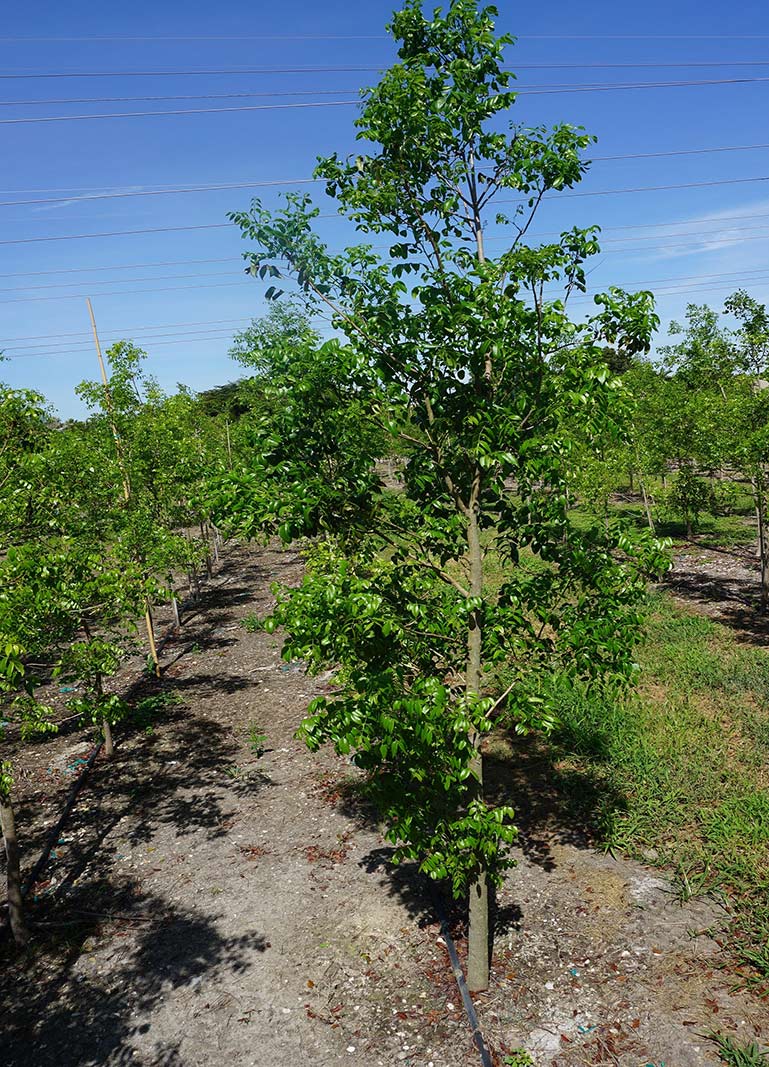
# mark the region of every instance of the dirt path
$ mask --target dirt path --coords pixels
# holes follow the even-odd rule
[[[769,644],[769,618],[760,613],[760,570],[755,554],[743,547],[734,546],[716,550],[688,541],[673,547],[673,566],[663,583],[679,601],[733,629],[739,640],[763,645]]]
[[[276,550],[233,550],[202,614],[167,655],[169,683],[185,703],[167,709],[152,733],[124,738],[113,766],[99,760],[37,892],[35,946],[19,959],[3,944],[5,970],[0,981],[4,1010],[0,1061],[10,1067],[204,1067],[283,1067],[297,1063],[467,1067],[478,1063],[429,896],[411,869],[389,867],[387,850],[369,814],[355,800],[353,769],[330,753],[312,755],[293,735],[309,700],[327,684],[279,661],[279,638],[245,632],[238,620],[270,606],[269,581],[298,581],[297,557]],[[498,780],[518,794],[523,834],[518,864],[498,898],[494,984],[477,1003],[487,1038],[499,1055],[526,1046],[538,1065],[617,1064],[685,1067],[717,1062],[703,1034],[719,1026],[751,1037],[764,1029],[766,1010],[745,996],[728,994],[728,979],[716,970],[716,944],[701,932],[722,918],[713,904],[677,905],[664,882],[641,866],[598,855],[578,833],[566,832],[556,807],[544,803],[530,754],[526,788],[496,751],[489,756]],[[19,823],[25,839],[39,845],[43,829],[33,813],[45,812],[48,826],[72,776],[66,773],[83,750],[82,742],[64,736],[31,750]],[[266,733],[266,752],[258,758],[248,745],[250,731]],[[451,917],[462,950],[461,915]]]

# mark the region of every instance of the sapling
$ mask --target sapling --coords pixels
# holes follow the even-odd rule
[[[288,293],[311,313],[323,311],[344,340],[323,341],[294,330],[293,344],[264,343],[262,353],[278,371],[265,386],[275,403],[261,406],[252,426],[252,458],[216,480],[210,499],[215,522],[251,535],[275,531],[286,543],[296,536],[314,536],[303,585],[282,593],[270,626],[285,626],[284,657],[302,659],[311,671],[337,669],[334,692],[313,702],[301,732],[313,749],[329,741],[363,770],[399,859],[411,859],[469,903],[468,983],[473,991],[487,987],[489,971],[488,889],[502,879],[516,834],[511,808],[486,794],[483,773],[483,739],[500,720],[521,730],[548,728],[554,717],[542,680],[556,672],[594,679],[630,679],[646,576],[664,566],[659,543],[611,523],[576,529],[569,519],[573,496],[569,469],[577,442],[596,453],[606,441],[621,439],[629,410],[626,393],[604,362],[607,346],[631,354],[646,350],[656,319],[650,294],[610,290],[596,297],[596,314],[574,322],[566,312],[569,297],[586,288],[585,261],[599,250],[595,231],[574,229],[543,245],[524,242],[541,200],[580,181],[591,136],[572,126],[506,129],[502,120],[516,99],[502,53],[511,38],[494,34],[494,8],[457,0],[427,17],[414,0],[392,18],[399,59],[366,94],[356,125],[360,150],[354,157],[321,159],[316,172],[342,214],[386,251],[364,244],[331,253],[312,228],[319,209],[305,196],[288,196],[285,210],[274,215],[257,202],[232,217],[252,246],[246,255],[250,272],[267,283],[268,300]],[[377,475],[377,459],[395,446],[405,457],[402,492],[388,491]],[[511,671],[509,691],[499,693],[493,677],[502,663]],[[533,555],[543,564],[534,572],[519,564]],[[491,229],[502,247],[490,255]]]

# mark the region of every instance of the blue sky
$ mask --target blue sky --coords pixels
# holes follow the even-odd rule
[[[88,192],[135,193],[150,189],[308,178],[317,155],[352,149],[353,105],[54,122],[0,122],[0,346],[12,358],[0,368],[0,379],[41,390],[64,416],[83,413],[72,387],[83,378],[97,376],[84,296],[92,297],[103,343],[130,336],[150,352],[149,368],[169,390],[179,382],[201,389],[238,377],[239,368],[226,356],[233,332],[264,311],[259,284],[242,276],[240,231],[226,224],[225,212],[247,206],[253,191],[241,189],[83,201]],[[145,2],[116,5],[47,2],[6,7],[0,29],[0,74],[34,74],[33,78],[0,78],[0,120],[137,111],[237,107],[352,99],[394,55],[383,30],[393,3],[292,0],[283,4]],[[499,26],[520,38],[508,57],[522,91],[512,117],[524,125],[570,121],[599,136],[594,157],[769,144],[769,5],[752,0],[734,6],[654,0],[643,5],[610,3],[527,5],[501,3]],[[769,176],[769,147],[752,150],[597,161],[578,191],[597,195],[556,198],[543,207],[536,232],[596,223],[603,228],[603,251],[592,266],[591,284],[654,289],[663,326],[682,315],[689,300],[719,306],[740,285],[764,302],[769,299],[769,181],[744,180]],[[640,82],[721,80],[756,77],[765,81],[584,92],[541,92],[549,88]],[[202,228],[83,239],[49,240],[81,234],[196,226]],[[375,68],[294,73],[233,73],[233,68],[307,68]],[[127,71],[230,70],[225,74],[128,77]],[[196,99],[56,103],[52,101],[177,95]],[[709,182],[725,183],[623,194],[609,190]],[[344,224],[331,219],[321,224],[331,243],[343,240]],[[110,76],[51,78],[37,74],[107,72]],[[278,187],[258,190],[267,205],[277,203]],[[306,96],[253,95],[204,100],[226,94],[283,94],[303,92]],[[19,202],[67,197],[56,204]]]

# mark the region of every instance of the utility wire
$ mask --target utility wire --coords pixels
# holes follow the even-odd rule
[[[182,266],[217,263],[233,263],[233,256],[219,258],[207,259],[189,259],[178,261],[166,261],[125,264],[104,265],[92,267],[66,268],[29,272],[13,272],[0,274],[0,278],[10,278],[35,277],[75,273],[87,273],[129,269],[145,269],[155,267]]]
[[[209,320],[187,321],[179,323],[165,323],[149,325],[116,328],[106,333],[110,334],[132,335],[137,332],[159,330],[191,326],[203,326],[227,324],[235,324],[245,321],[250,321],[248,317],[237,319]],[[90,338],[91,334],[87,331],[78,331],[73,333],[59,333],[40,335],[25,336],[6,339],[5,343],[17,341],[38,340],[63,337],[77,337]]]
[[[213,94],[153,95],[129,96],[116,96],[40,99],[4,100],[0,101],[0,107],[83,104],[99,103],[164,102],[192,100],[218,100],[234,98],[260,98],[354,94],[360,91],[358,86],[339,89],[321,89],[317,88],[300,90],[253,92],[236,92]]]
[[[74,36],[0,36],[0,43],[46,42],[55,43],[122,41],[169,41],[192,42],[229,41],[273,41],[380,40],[393,41],[388,34],[347,34],[301,33],[297,34],[221,35],[96,35]],[[514,36],[517,41],[534,40],[701,40],[769,40],[769,34],[524,34]]]
[[[308,101],[280,104],[246,105],[212,108],[179,109],[158,111],[143,111],[119,113],[84,114],[79,115],[0,118],[0,124],[9,125],[95,120],[108,120],[122,118],[137,118],[205,114],[233,113],[326,107],[345,106],[360,104],[360,100]]]
[[[120,199],[164,195],[171,195],[250,188],[272,187],[290,185],[315,184],[323,182],[320,178],[291,178],[287,179],[263,180],[165,188],[129,190],[117,192],[87,194],[75,197],[69,196],[38,198],[23,200],[1,201],[0,207],[11,207],[71,202],[74,198],[79,203],[112,199]]]
[[[767,275],[767,268],[755,268],[743,271],[676,276],[664,276],[659,278],[626,280],[621,283],[623,287],[637,286],[641,287],[658,286],[671,283],[659,292],[685,285],[686,292],[697,292],[701,286],[686,286],[686,283],[721,280],[725,283],[720,288],[760,281]],[[193,329],[195,335],[205,335],[231,331],[223,330],[224,326],[234,326],[251,321],[251,317],[245,316],[241,318],[218,320],[186,321],[182,323],[166,323],[151,325],[120,327],[105,331],[105,336],[123,337],[147,334],[139,339],[143,343],[150,343],[154,338],[187,335],[155,332],[184,327],[216,326],[215,329]],[[16,351],[55,349],[65,346],[77,346],[90,336],[85,330],[72,333],[56,333],[40,335],[32,335],[9,338],[0,343],[0,347],[7,355]],[[59,341],[59,344],[21,345],[17,343],[30,341]],[[60,338],[78,338],[78,340],[61,342]]]
[[[704,239],[719,239],[719,235],[736,233],[748,235],[744,239],[755,239],[769,235],[764,233],[755,234],[752,226],[730,226],[732,219],[724,219],[722,224],[713,229],[654,233],[649,235],[605,237],[604,233],[612,233],[625,227],[609,228],[600,233],[601,243],[632,245],[647,241],[674,240],[684,237],[696,237]],[[70,288],[84,284],[93,285],[127,284],[141,282],[218,277],[241,277],[246,273],[244,269],[238,271],[216,272],[202,272],[178,274],[162,274],[143,277],[110,278],[91,280],[86,283],[79,280],[66,282],[26,285],[0,288],[0,293],[26,292],[47,289]],[[220,259],[179,261],[163,264],[147,264],[143,266],[164,265],[191,265],[197,263],[226,263],[232,266],[235,261],[233,256]],[[531,232],[529,236],[532,240],[562,234],[561,230]],[[511,235],[489,234],[486,241],[510,240]],[[32,276],[54,273],[70,273],[67,271],[29,272]],[[687,223],[670,223],[666,224],[644,224],[659,229],[666,225],[683,225]],[[768,213],[744,218],[769,218]],[[722,220],[707,220],[701,224],[718,223]],[[8,274],[0,277],[22,277],[22,275]],[[389,244],[377,244],[376,248],[387,248]],[[99,268],[110,270],[118,268]]]
[[[175,335],[159,335],[160,339],[149,336],[136,338],[140,343],[154,349],[162,346],[183,344],[187,346],[204,341],[215,341],[232,338],[232,330],[223,329],[210,331],[197,331]],[[72,350],[57,346],[30,346],[16,351],[6,349],[5,354],[10,358],[32,358],[75,357],[90,354],[90,350],[79,346]],[[662,288],[657,288],[656,292],[666,296],[690,295],[694,296],[711,292],[722,292],[733,287],[731,282],[725,282],[717,286],[669,286]],[[574,294],[571,301],[594,301],[594,294]],[[123,338],[132,335],[130,331],[108,331],[106,335]],[[756,283],[769,282],[769,276],[765,271],[762,276],[751,279]],[[624,283],[630,285],[649,286],[650,282]],[[69,342],[77,346],[82,342]]]
[[[204,290],[234,286],[234,277],[246,278],[245,272],[234,272],[231,280],[226,282],[164,287],[154,287],[149,289],[100,291],[98,296],[127,296],[176,291]],[[699,232],[693,234],[661,235],[670,238],[671,242],[639,249],[636,244],[626,242],[620,247],[602,250],[605,255],[638,251],[651,252],[680,250],[679,238],[690,236],[713,240],[722,245],[724,240],[718,241],[719,230],[711,235]],[[82,299],[83,292],[52,296],[14,298],[0,301],[0,305]],[[739,241],[769,240],[769,231],[761,234],[740,236]],[[510,241],[514,235],[489,236],[486,243]],[[687,254],[701,253],[703,249],[693,248]],[[738,243],[734,238],[727,242],[733,244]],[[125,281],[138,281],[138,279],[125,279]],[[112,280],[115,285],[120,280]]]
[[[90,201],[169,195],[175,195],[247,188],[270,187],[305,184],[321,184],[325,180],[320,178],[287,178],[281,179],[221,183],[115,191],[95,191],[76,196],[68,195],[20,200],[0,201],[0,207],[12,207],[59,203],[67,203],[74,199],[84,204]],[[738,145],[669,150],[641,153],[630,153],[591,157],[586,162],[590,163],[629,160],[644,158],[658,158],[769,149],[769,142],[749,145]],[[70,190],[73,195],[78,190]]]
[[[212,108],[200,108],[70,115],[60,116],[41,116],[6,118],[0,119],[0,124],[31,124],[80,121],[209,114],[242,113],[260,111],[360,105],[361,99],[352,100],[310,101],[281,104],[246,105]],[[757,83],[769,83],[769,76],[725,79],[654,82],[536,88],[515,90],[515,96],[542,95],[569,93],[612,91]],[[0,73],[0,78],[9,77]]]
[[[110,231],[88,234],[76,234],[0,240],[0,246],[15,245],[33,243],[93,239],[108,237],[141,235],[154,233],[175,232],[230,228],[232,223],[212,223],[178,226],[145,228],[136,230]],[[722,179],[706,181],[588,191],[572,191],[560,193],[560,197],[565,198],[615,195],[712,187],[769,181],[769,175],[744,178]],[[526,203],[521,198],[498,198],[495,203]],[[318,216],[324,218],[335,218],[340,217],[335,213]]]

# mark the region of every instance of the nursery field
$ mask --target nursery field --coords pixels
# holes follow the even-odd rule
[[[649,59],[662,42],[728,42],[742,37],[548,36],[540,41],[603,42],[611,60],[585,68],[686,68],[687,79],[516,88],[511,35],[495,25],[519,14],[460,0],[435,9],[407,0],[380,35],[145,35],[141,11],[128,18],[137,36],[2,37],[2,47],[73,46],[63,70],[2,73],[20,91],[37,79],[127,79],[146,95],[18,100],[15,107],[100,105],[95,113],[0,117],[10,136],[46,124],[46,163],[63,164],[76,124],[141,121],[251,123],[229,141],[189,136],[190,174],[172,139],[70,150],[80,164],[124,165],[119,189],[46,187],[1,204],[58,227],[47,207],[148,212],[140,228],[2,239],[35,266],[21,278],[66,274],[69,280],[4,288],[3,304],[74,300],[58,290],[93,285],[107,346],[88,295],[88,344],[68,325],[10,338],[0,391],[0,825],[4,895],[0,903],[0,1067],[279,1067],[293,1064],[434,1067],[758,1067],[769,1059],[769,308],[734,219],[766,219],[765,208],[725,201],[767,177],[716,177],[734,153],[767,151],[767,144],[734,144],[739,107],[729,112],[729,144],[686,145],[719,112],[652,125],[658,141],[648,145],[625,103],[615,114],[624,138],[601,147],[560,93],[659,90],[746,92],[769,81],[742,71],[754,61]],[[209,297],[203,273],[122,278],[154,288],[113,291],[103,263],[76,265],[39,270],[36,242],[109,240],[118,271],[226,264]],[[262,40],[262,49],[310,48],[314,58],[386,46],[391,65],[227,68],[205,55]],[[691,220],[634,199],[628,237],[602,237],[603,197],[682,192],[714,202]],[[628,257],[670,222],[687,228],[645,248],[650,274],[690,256],[695,287],[679,289],[674,276],[639,281]],[[123,70],[77,68],[78,49],[124,44],[133,54]],[[174,197],[219,196],[222,215],[184,225]],[[339,73],[375,82],[355,90],[309,90],[302,79]],[[48,395],[6,360],[48,359]],[[622,164],[626,183],[581,187],[593,165]],[[144,264],[111,238],[154,240],[164,259]],[[646,184],[642,168],[660,166],[698,180]],[[163,365],[153,348],[190,339],[184,359]],[[278,142],[291,152],[290,179],[268,172]],[[103,297],[137,300],[117,330]],[[238,76],[240,87],[207,93],[196,79]],[[247,89],[278,74],[292,77],[280,91]],[[615,62],[614,42],[633,42],[634,63]],[[307,112],[304,137],[287,132],[303,108],[345,109]],[[179,70],[171,46],[192,49],[199,58]],[[175,289],[188,291],[185,312],[164,306]],[[235,279],[253,295],[233,316]],[[719,292],[713,306],[668,298]],[[254,180],[211,180],[225,166]],[[156,105],[222,99],[223,107]],[[184,259],[187,239],[212,247]],[[231,364],[212,350],[226,334]],[[740,77],[703,76],[737,64]],[[139,148],[147,172],[129,177]],[[262,134],[274,111],[280,135]],[[156,287],[162,277],[199,283]],[[205,369],[192,360],[211,342]]]
[[[479,1062],[439,927],[444,914],[462,954],[465,934],[462,910],[430,892],[412,864],[393,867],[374,814],[356,790],[357,771],[328,751],[314,757],[294,734],[310,698],[334,686],[280,660],[280,635],[253,631],[242,622],[270,610],[270,582],[297,584],[303,564],[295,549],[229,547],[197,610],[164,647],[162,682],[127,664],[120,679],[137,709],[111,764],[98,757],[32,893],[35,940],[27,954],[17,958],[6,943],[2,983],[7,1011],[4,1063],[26,1066],[33,1040],[36,1064],[254,1064],[284,1064],[310,1055],[319,1065],[349,1062],[461,1065]],[[637,696],[615,705],[564,690],[561,725],[547,744],[496,731],[484,742],[488,787],[515,805],[521,836],[494,910],[494,959],[490,989],[475,1000],[486,1042],[500,1065],[525,1048],[535,1064],[742,1063],[719,1055],[718,1032],[744,1047],[766,1036],[769,1020],[763,994],[769,962],[757,946],[766,942],[769,808],[765,766],[769,732],[769,655],[747,631],[707,619],[685,602],[677,571],[721,585],[689,548],[678,557],[668,591],[655,593],[642,655],[644,672]],[[90,738],[62,733],[20,751],[17,822],[30,864],[39,852],[91,747]]]

